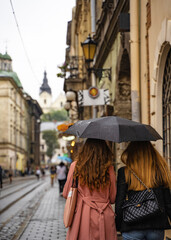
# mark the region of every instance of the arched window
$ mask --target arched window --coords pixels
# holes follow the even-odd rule
[[[163,98],[162,96],[163,102],[163,150],[164,156],[166,159],[171,169],[171,48],[167,56],[166,61],[164,72],[163,81]]]

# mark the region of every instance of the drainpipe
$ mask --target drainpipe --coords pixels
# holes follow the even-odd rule
[[[91,35],[95,34],[96,28],[95,12],[95,0],[91,0]],[[96,78],[94,73],[92,70],[91,75],[92,86],[96,87]],[[93,116],[91,117],[96,118],[97,116],[97,111],[96,106],[93,106]]]
[[[150,114],[151,110],[150,103],[150,66],[149,49],[149,29],[151,25],[151,6],[150,6],[151,4],[149,0],[148,1],[146,5],[147,18],[146,23],[146,57],[147,71],[146,69],[147,75],[147,89],[148,103],[147,107],[148,115],[148,124],[152,123],[151,122],[151,118]]]
[[[91,30],[92,34],[94,34],[96,29],[95,13],[95,0],[91,0]]]
[[[139,9],[140,5],[139,0],[130,0],[130,39],[131,65],[131,90],[132,110],[132,120],[135,121],[140,122],[140,66],[139,51],[140,47],[139,30]]]

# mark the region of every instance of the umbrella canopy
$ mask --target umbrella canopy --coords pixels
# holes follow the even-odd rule
[[[72,161],[72,159],[68,157],[64,156],[58,156],[58,159],[62,160],[60,161],[65,161],[71,163]]]
[[[120,143],[120,142],[137,141],[155,141],[159,139],[162,139],[160,135],[156,132],[156,130],[149,125],[143,124],[130,120],[115,116],[108,116],[110,117],[105,117],[86,120],[79,121],[70,127],[68,129],[65,133],[75,135],[81,138],[93,138],[100,139],[117,142]]]

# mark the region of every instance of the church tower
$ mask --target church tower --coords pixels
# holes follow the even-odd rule
[[[0,52],[0,71],[9,71],[7,72],[11,71],[12,73],[12,60],[10,56],[9,56],[7,52],[5,54],[1,54]]]
[[[43,111],[43,113],[47,113],[51,110],[52,98],[51,89],[49,85],[48,84],[47,74],[45,70],[44,72],[44,75],[43,82],[40,88],[39,99],[39,103]]]

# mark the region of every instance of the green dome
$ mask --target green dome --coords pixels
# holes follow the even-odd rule
[[[12,61],[11,57],[7,54],[7,52],[3,55],[3,59],[4,59]]]
[[[16,73],[15,72],[7,71],[0,71],[0,77],[9,77],[13,78],[13,79],[19,88],[23,88],[21,83]]]
[[[1,54],[0,52],[0,59],[8,60],[12,61],[12,57],[11,59],[10,55],[7,54],[7,51],[5,54]]]

